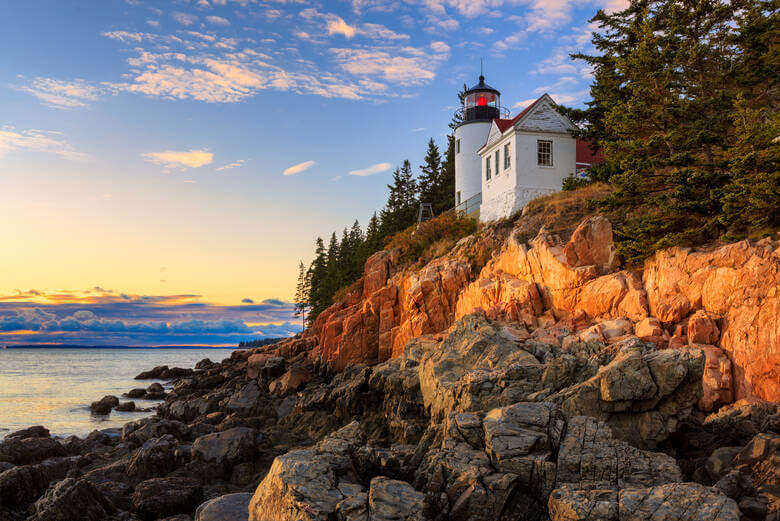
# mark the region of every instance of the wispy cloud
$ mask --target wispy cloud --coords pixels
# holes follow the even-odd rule
[[[226,26],[227,26],[231,25],[230,21],[227,19],[223,17],[212,15],[211,16],[207,16],[206,19],[209,23],[217,25]]]
[[[316,164],[316,162],[312,160],[309,160],[289,167],[283,171],[283,175],[288,176],[297,174],[302,172],[310,168]]]
[[[213,161],[213,154],[205,150],[191,150],[187,151],[173,151],[153,152],[141,154],[146,161],[172,169],[178,169],[197,168],[209,164]]]
[[[384,172],[390,170],[393,166],[389,163],[379,163],[363,169],[348,171],[349,175],[356,176],[362,176],[360,177],[368,176]]]
[[[177,22],[182,25],[186,26],[190,26],[197,22],[198,16],[192,14],[179,12],[173,12],[171,16]]]
[[[11,152],[29,152],[50,153],[71,160],[83,160],[89,157],[86,153],[77,151],[63,138],[61,133],[53,131],[36,130],[36,129],[16,131],[13,127],[0,127],[0,155]]]
[[[216,168],[216,171],[221,171],[239,167],[243,166],[245,162],[245,160],[241,159],[243,160],[238,160],[220,167]]]
[[[62,109],[85,107],[97,100],[107,92],[106,88],[89,83],[81,79],[66,81],[49,78],[38,77],[34,79],[27,85],[17,87],[22,91],[31,94],[50,106]]]

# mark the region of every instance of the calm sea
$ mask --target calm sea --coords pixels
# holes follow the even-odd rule
[[[74,348],[36,349],[21,348],[17,349],[0,349],[0,438],[11,432],[34,425],[44,425],[55,435],[65,436],[72,435],[84,436],[93,430],[121,426],[126,422],[154,414],[150,412],[143,413],[113,412],[108,417],[92,416],[88,405],[106,395],[116,395],[123,401],[121,394],[135,387],[147,387],[153,380],[136,381],[132,378],[139,373],[160,365],[192,367],[205,357],[217,362],[230,356],[232,349],[88,349]],[[151,408],[159,402],[134,400],[137,407]]]

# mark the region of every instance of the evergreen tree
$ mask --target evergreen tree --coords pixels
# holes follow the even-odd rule
[[[406,159],[401,168],[394,171],[393,176],[393,185],[386,185],[390,191],[386,206],[381,212],[381,227],[383,236],[388,236],[405,229],[416,222],[419,201],[417,184],[413,176],[410,162]]]
[[[460,110],[455,112],[450,123],[448,124],[449,128],[453,130],[463,122],[463,118],[464,116]],[[467,85],[464,82],[462,89],[458,93],[459,105],[459,109],[463,107],[465,98],[466,96],[466,92],[468,89]]]
[[[306,313],[310,307],[311,275],[311,271],[306,269],[302,261],[299,264],[299,274],[296,289],[294,308],[295,309],[294,316],[301,318],[303,327],[305,327],[306,321]]]
[[[310,287],[309,298],[311,306],[309,317],[309,324],[313,323],[314,319],[318,316],[320,312],[327,308],[329,304],[329,299],[326,293],[326,281],[328,273],[327,255],[322,238],[318,237],[316,241],[315,258],[310,266],[308,275]]]
[[[607,162],[592,172],[594,178],[610,181],[616,188],[600,207],[620,214],[626,221],[616,230],[618,251],[629,261],[638,261],[659,248],[682,243],[691,243],[714,239],[725,232],[724,222],[743,225],[775,204],[776,166],[770,161],[746,178],[741,160],[731,159],[763,151],[765,159],[772,156],[770,143],[756,132],[776,108],[765,105],[754,113],[752,84],[776,83],[777,77],[772,71],[769,47],[778,40],[766,34],[778,23],[767,2],[756,0],[729,2],[725,0],[632,0],[625,10],[610,14],[600,11],[593,19],[600,29],[592,39],[599,53],[595,56],[574,56],[586,60],[594,69],[593,99],[586,112],[587,127],[582,133],[604,149]],[[744,99],[741,119],[744,125],[735,122],[735,113],[740,113],[738,99]],[[761,70],[757,76],[739,68],[745,60],[751,64],[744,68]],[[752,152],[739,144],[751,141]],[[738,208],[745,202],[752,210]],[[748,186],[757,187],[748,195]]]
[[[447,211],[455,206],[455,141],[454,134],[447,135],[447,148],[444,159],[441,165],[441,205],[437,214]]]
[[[430,203],[433,207],[434,214],[438,215],[451,208],[453,200],[454,186],[451,187],[444,175],[442,160],[438,147],[432,137],[429,141],[427,151],[424,160],[424,164],[420,166],[421,172],[418,181],[420,193],[419,199],[421,203]]]

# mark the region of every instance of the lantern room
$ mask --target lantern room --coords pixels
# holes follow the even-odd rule
[[[466,91],[464,99],[463,114],[463,123],[474,121],[491,121],[496,118],[500,118],[500,92],[486,84],[484,76],[479,76],[479,83]]]

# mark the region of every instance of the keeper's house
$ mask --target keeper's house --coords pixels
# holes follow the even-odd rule
[[[477,216],[484,222],[507,217],[523,207],[530,199],[560,190],[564,179],[572,173],[581,173],[602,160],[601,154],[593,154],[586,142],[572,137],[569,131],[576,128],[567,117],[556,110],[552,98],[545,93],[513,118],[503,117],[509,114],[500,106],[500,92],[485,83],[484,76],[480,76],[479,83],[466,92],[461,113],[462,121],[455,130],[455,197],[456,209]]]

